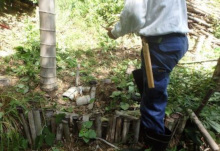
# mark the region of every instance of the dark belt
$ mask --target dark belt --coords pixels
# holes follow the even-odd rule
[[[144,35],[144,37],[147,39],[148,43],[158,43],[158,44],[162,42],[163,38],[166,38],[176,36],[186,36],[186,34],[180,33],[170,33],[170,34],[155,36],[149,36],[145,37]]]

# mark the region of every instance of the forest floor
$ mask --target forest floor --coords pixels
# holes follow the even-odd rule
[[[29,79],[28,75],[23,75],[24,72],[36,74],[32,69],[20,68],[19,67],[25,66],[23,61],[19,61],[19,56],[14,58],[9,56],[16,56],[16,50],[13,48],[24,45],[31,39],[35,40],[39,36],[32,36],[39,25],[33,26],[33,24],[39,24],[35,10],[35,6],[32,6],[17,2],[15,8],[4,12],[0,12],[0,37],[1,41],[0,46],[0,80],[5,79],[3,83],[7,86],[2,88],[0,94],[7,94],[9,90],[17,100],[25,100],[27,104],[23,105],[29,109],[38,108],[53,108],[60,111],[72,113],[73,112],[82,115],[88,114],[92,112],[99,112],[107,118],[115,110],[119,110],[122,108],[117,101],[117,96],[112,96],[112,92],[124,91],[128,91],[129,87],[133,89],[135,86],[131,84],[132,80],[131,75],[126,73],[133,68],[136,68],[140,66],[140,56],[141,42],[139,38],[135,36],[129,39],[125,37],[119,40],[119,45],[110,51],[103,51],[103,48],[97,45],[94,32],[91,37],[86,35],[90,35],[89,31],[84,31],[77,26],[72,27],[71,32],[85,32],[76,38],[76,42],[67,46],[77,45],[70,49],[78,50],[72,54],[78,60],[70,60],[67,65],[68,58],[69,57],[65,57],[66,60],[62,60],[65,54],[59,53],[58,76],[58,90],[52,93],[44,93],[40,90],[39,81],[39,75],[35,76],[35,79]],[[82,86],[90,86],[88,81],[95,80],[98,82],[97,86],[96,99],[92,110],[88,110],[88,106],[82,106],[78,107],[75,102],[63,97],[63,93],[69,88],[75,86],[75,81],[76,67],[66,67],[71,63],[75,64],[80,63],[82,67],[80,77]],[[56,146],[45,150],[59,151],[57,150],[85,151],[89,150],[94,151],[113,151],[113,148],[100,141],[93,141],[88,144],[84,143],[81,138],[73,138],[73,142],[63,144],[63,142],[57,144]],[[64,25],[58,25],[58,40],[60,45],[66,46],[65,39],[69,42],[71,41],[71,37],[65,36],[69,32],[66,28],[72,26],[62,27]],[[218,59],[219,55],[220,55],[219,48],[216,47],[208,52],[202,52],[202,59]],[[189,59],[195,57],[193,50],[195,39],[190,39],[190,50],[183,59],[181,63],[193,61]],[[212,11],[218,14],[220,10],[215,5],[219,6],[220,3],[203,1],[202,5],[207,8],[208,3]],[[134,102],[132,103],[128,102],[130,110],[139,110],[139,104]],[[211,62],[205,63],[206,67],[201,67],[201,69],[212,68],[215,66],[216,62]],[[128,146],[118,143],[118,145],[123,148]],[[111,83],[105,83],[105,79],[110,79]],[[212,73],[213,69],[209,69],[207,73]],[[179,66],[189,67],[180,64]],[[197,69],[193,69],[193,70],[189,72],[193,72]],[[38,99],[38,95],[43,98]],[[129,93],[125,92],[125,94],[130,95]],[[23,56],[27,58],[31,56]],[[212,75],[208,75],[209,79]],[[84,46],[88,44],[90,46]],[[121,77],[127,77],[124,79]]]

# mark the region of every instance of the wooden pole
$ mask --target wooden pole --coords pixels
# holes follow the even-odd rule
[[[142,38],[143,48],[143,53],[145,65],[145,68],[148,82],[148,86],[149,88],[153,88],[155,87],[154,83],[154,79],[152,69],[151,60],[150,55],[149,46],[145,38]]]
[[[33,113],[34,120],[36,131],[36,136],[40,136],[42,133],[42,126],[40,112],[39,110],[34,110]]]
[[[17,108],[19,114],[21,118],[22,124],[24,128],[25,134],[30,145],[32,146],[32,143],[30,131],[26,120],[24,115],[23,111],[24,110],[20,107]]]
[[[192,110],[189,109],[188,111],[190,118],[196,125],[203,136],[208,144],[211,148],[213,151],[219,151],[219,147],[215,142],[211,136],[205,128],[201,122]]]
[[[53,91],[58,88],[57,87],[56,76],[56,46],[55,17],[55,4],[54,0],[39,0],[40,28],[40,39],[41,47],[40,45],[41,50],[40,55],[41,56],[40,63],[41,68],[40,75],[40,79],[41,89],[45,91]]]
[[[122,143],[126,143],[127,141],[128,135],[127,137],[130,125],[130,120],[129,120],[125,118],[123,124],[122,138]]]
[[[99,136],[101,139],[102,135],[102,124],[101,117],[101,113],[96,113],[95,116],[96,114],[95,123],[95,130],[98,138]]]
[[[36,132],[34,120],[33,113],[34,112],[30,111],[28,113],[28,119],[31,133],[31,138],[32,136],[33,145],[35,142],[36,136]]]
[[[117,117],[119,116],[114,115],[112,123],[111,132],[110,138],[110,142],[114,142],[115,140],[115,135],[116,125]]]
[[[68,143],[71,139],[70,134],[70,129],[68,124],[68,120],[64,119],[66,120],[62,120],[64,133],[64,137]]]
[[[57,128],[56,136],[56,140],[59,141],[61,141],[63,136],[63,125],[64,124],[60,123]]]
[[[122,118],[121,117],[117,117],[116,124],[115,132],[116,130],[115,135],[115,143],[119,143],[121,141],[122,127]]]
[[[134,120],[133,123],[133,127],[134,135],[133,142],[134,144],[138,143],[139,136],[140,130],[140,119],[138,120]]]

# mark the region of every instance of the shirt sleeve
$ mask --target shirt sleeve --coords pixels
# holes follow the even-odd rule
[[[147,11],[147,7],[145,3],[143,2],[146,0],[126,0],[124,8],[120,16],[120,21],[116,23],[115,27],[111,31],[114,37],[117,38],[125,35],[125,34],[138,32],[145,24],[146,20],[145,16],[146,16]]]

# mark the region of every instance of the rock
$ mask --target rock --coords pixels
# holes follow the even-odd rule
[[[104,79],[103,82],[105,84],[111,84],[112,83],[111,79]]]
[[[10,80],[4,77],[0,76],[0,87],[3,87],[10,86],[11,82]]]

